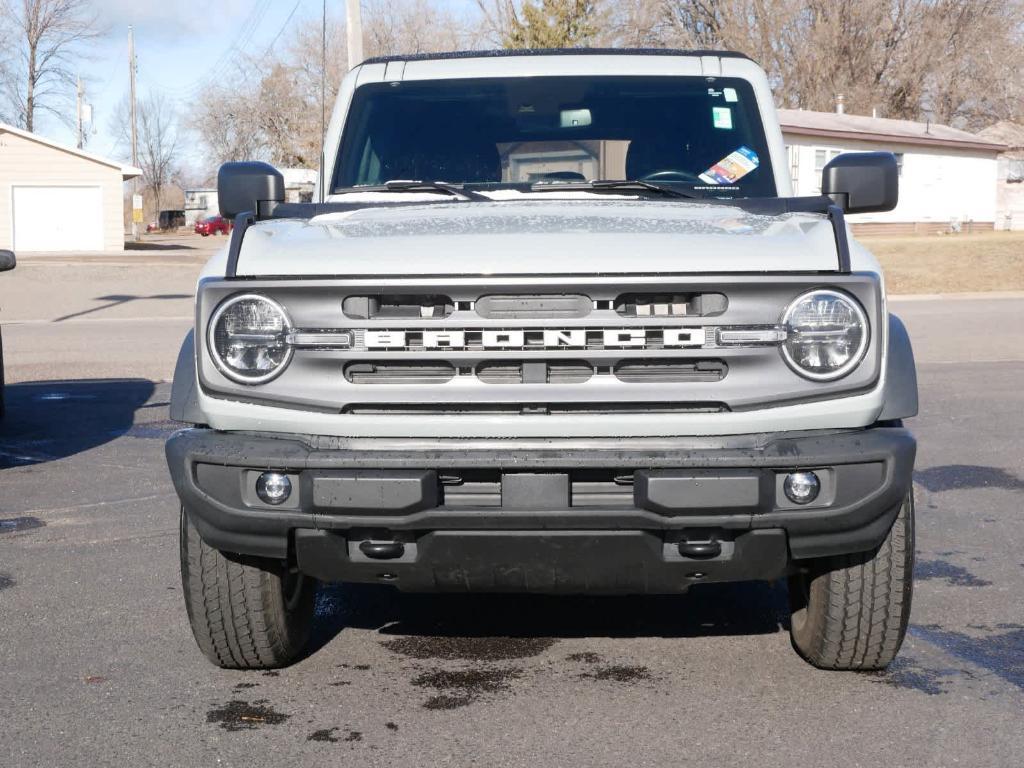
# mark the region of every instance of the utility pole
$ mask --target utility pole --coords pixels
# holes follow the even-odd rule
[[[80,151],[84,146],[83,108],[83,85],[80,75],[77,79],[76,104],[76,121],[77,129],[76,133],[77,147]]]
[[[128,45],[130,80],[130,117],[131,161],[133,167],[138,167],[137,144],[136,97],[136,74],[137,66],[135,52],[133,27],[129,24],[128,31]],[[132,240],[138,240],[139,229],[136,212],[136,203],[138,191],[137,177],[132,179],[131,186],[133,203],[132,228]]]
[[[363,41],[360,0],[346,0],[346,19],[348,66],[350,70],[363,61]]]

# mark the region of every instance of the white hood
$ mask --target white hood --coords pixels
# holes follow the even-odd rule
[[[309,220],[274,220],[257,223],[246,232],[237,267],[237,276],[506,275],[795,271],[830,271],[838,267],[832,224],[821,214],[754,215],[732,206],[639,200],[559,200],[493,202],[450,202],[391,208],[378,207],[318,216]]]

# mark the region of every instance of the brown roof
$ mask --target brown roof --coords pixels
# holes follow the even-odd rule
[[[1017,150],[1024,149],[1024,125],[1006,120],[1002,120],[980,131],[978,135],[986,140],[995,141],[1004,145],[1011,150]]]
[[[803,110],[780,109],[778,112],[783,131],[791,134],[875,141],[952,147],[1000,152],[1007,148],[1003,143],[945,125],[867,116]]]

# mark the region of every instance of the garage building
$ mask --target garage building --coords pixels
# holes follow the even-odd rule
[[[141,170],[61,144],[0,122],[0,249],[12,249],[16,252],[37,251],[79,251],[124,250],[124,181],[141,176]]]
[[[888,151],[896,155],[900,176],[899,204],[893,211],[852,216],[849,220],[855,232],[863,234],[923,234],[955,229],[966,231],[993,230],[997,217],[997,157],[1007,148],[997,141],[944,125],[850,114],[778,109],[796,195],[819,194],[822,168],[832,158],[843,152]]]

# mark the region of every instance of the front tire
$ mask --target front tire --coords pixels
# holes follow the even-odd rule
[[[210,661],[223,668],[240,669],[269,669],[288,665],[300,656],[308,643],[314,611],[315,582],[281,561],[228,554],[206,545],[182,508],[180,524],[180,550],[182,582],[188,616],[196,642]]]
[[[802,657],[817,668],[838,670],[883,670],[897,655],[906,633],[912,602],[914,556],[914,505],[912,492],[904,499],[897,517],[885,540],[875,551],[815,561],[808,570],[790,577],[791,640]]]

